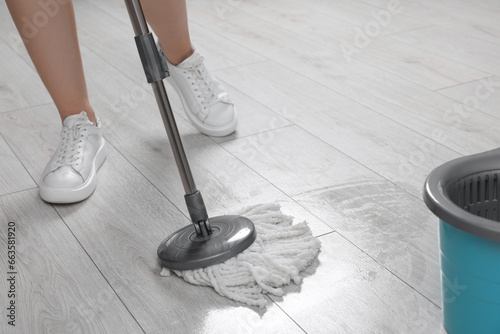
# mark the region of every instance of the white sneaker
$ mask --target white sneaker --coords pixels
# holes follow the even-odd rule
[[[237,115],[233,104],[221,83],[214,79],[207,70],[203,62],[204,58],[195,51],[192,55],[176,66],[168,63],[170,75],[167,80],[174,88],[180,97],[187,115],[194,126],[202,133],[212,136],[226,136],[235,131],[237,124]]]
[[[97,183],[96,176],[97,171],[104,161],[106,156],[105,142],[102,136],[100,124],[97,118],[97,127],[89,120],[86,113],[83,111],[78,115],[72,115],[67,117],[64,121],[61,133],[61,140],[57,149],[43,172],[39,187],[40,196],[44,201],[52,203],[72,203],[81,201],[87,198],[94,192]]]

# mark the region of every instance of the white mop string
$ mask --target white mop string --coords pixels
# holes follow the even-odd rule
[[[293,225],[293,217],[282,214],[279,205],[274,203],[259,205],[255,205],[244,208],[239,214],[248,218],[254,222],[257,233],[257,239],[250,247],[235,257],[223,263],[205,268],[195,270],[173,271],[180,277],[192,284],[212,287],[221,295],[252,306],[265,307],[270,300],[265,297],[266,293],[281,296],[285,293],[281,287],[288,284],[292,281],[299,284],[302,279],[299,273],[311,263],[317,255],[321,246],[319,240],[313,237],[310,229],[305,222]],[[170,271],[164,268],[161,274],[169,277]]]

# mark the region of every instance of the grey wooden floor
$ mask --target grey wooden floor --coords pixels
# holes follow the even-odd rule
[[[140,66],[126,9],[120,0],[77,0],[75,4],[83,57],[92,102],[103,122],[110,155],[99,173],[99,186],[91,198],[75,205],[50,205],[38,199],[37,182],[58,141],[60,125],[57,112],[17,36],[4,2],[0,3],[0,282],[0,333],[442,333],[439,261],[436,220],[420,199],[424,178],[435,166],[454,158],[500,146],[500,38],[500,6],[497,0],[474,2],[466,0],[421,1],[353,0],[188,0],[192,39],[217,77],[226,85],[236,104],[241,118],[237,132],[226,138],[212,138],[199,134],[187,120],[177,96],[167,87],[197,183],[212,215],[234,212],[245,205],[275,201],[282,203],[283,211],[308,222],[323,246],[319,259],[305,274],[302,286],[289,285],[286,296],[272,299],[266,311],[244,306],[221,297],[209,288],[191,286],[178,278],[160,278],[155,252],[163,237],[189,223],[183,201],[183,191],[155,102]],[[16,328],[7,324],[7,222],[17,224]]]

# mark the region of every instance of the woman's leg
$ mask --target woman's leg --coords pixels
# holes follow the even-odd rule
[[[172,65],[177,65],[185,59],[189,57],[194,51],[191,44],[188,27],[187,12],[185,0],[142,0],[141,5],[148,22],[151,26],[159,38],[166,57]]]
[[[166,57],[170,64],[169,68],[170,76],[168,80],[176,90],[180,97],[188,117],[194,126],[202,133],[213,136],[225,136],[231,134],[237,127],[237,116],[234,106],[225,89],[210,73],[205,67],[202,56],[192,48],[189,34],[186,4],[185,0],[140,0],[146,19],[160,39],[161,45]]]
[[[71,203],[84,200],[92,194],[96,187],[96,173],[106,156],[105,142],[99,124],[97,124],[94,112],[89,102],[78,41],[72,1],[60,0],[51,2],[47,12],[47,3],[35,0],[7,0],[7,5],[30,56],[43,82],[53,99],[63,121],[60,143],[44,170],[39,185],[39,194],[43,200],[53,203]]]
[[[8,8],[30,56],[44,84],[51,96],[63,121],[67,116],[78,114],[82,111],[86,112],[90,120],[95,124],[95,117],[93,109],[89,102],[86,84],[78,41],[73,5],[71,1],[54,1],[48,14],[40,5],[40,1],[30,0],[6,0]]]

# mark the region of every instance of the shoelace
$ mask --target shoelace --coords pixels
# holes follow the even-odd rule
[[[220,92],[216,84],[209,78],[204,66],[203,65],[204,58],[201,56],[195,60],[191,66],[185,67],[185,70],[194,73],[194,83],[198,88],[195,90],[199,92],[199,98],[201,98],[201,103],[207,108],[209,108],[221,101],[225,102],[227,99],[227,93],[223,92]]]
[[[70,166],[72,167],[78,164],[78,162],[81,157],[80,151],[82,147],[83,138],[84,136],[82,132],[87,130],[86,129],[82,129],[84,125],[93,124],[86,118],[84,113],[81,113],[79,117],[75,120],[71,128],[63,127],[61,149],[59,153],[55,163],[57,168],[64,166]]]

